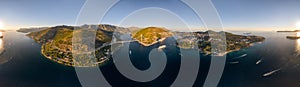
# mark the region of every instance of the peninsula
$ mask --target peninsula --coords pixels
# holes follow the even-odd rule
[[[227,49],[225,50],[228,52],[239,50],[243,48],[246,48],[251,46],[255,43],[264,41],[265,39],[264,37],[251,35],[239,35],[227,32],[222,31],[220,32],[211,31],[211,30],[203,32],[173,32],[163,28],[153,27],[147,27],[149,28],[145,28],[138,31],[133,34],[132,38],[136,39],[139,43],[145,46],[149,46],[154,44],[158,42],[165,41],[163,40],[167,38],[175,35],[178,37],[177,42],[177,46],[184,49],[188,49],[198,47],[202,53],[211,54],[211,50],[212,50],[211,44],[210,44],[213,39],[210,37],[209,33],[212,34],[220,34],[225,33]]]
[[[136,39],[136,41],[137,39],[139,43],[145,46],[149,46],[156,43],[160,41],[162,41],[168,37],[170,37],[174,35],[168,30],[163,28],[153,27],[148,27],[146,28],[145,28],[133,33],[132,38]]]

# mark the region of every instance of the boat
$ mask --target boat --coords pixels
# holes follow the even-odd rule
[[[260,64],[262,61],[262,59],[261,59],[257,61],[256,64]]]
[[[131,50],[129,50],[129,54],[131,54]]]
[[[162,49],[166,48],[166,45],[164,45],[160,46],[157,48]]]
[[[270,72],[263,74],[264,77],[271,75],[281,70],[282,69],[278,69],[274,70]]]

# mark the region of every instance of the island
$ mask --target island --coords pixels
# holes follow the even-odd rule
[[[300,32],[300,30],[295,30],[291,31],[285,30],[283,31],[276,31],[279,32]]]
[[[27,34],[27,36],[31,38],[38,43],[42,45],[41,50],[42,55],[51,60],[56,62],[67,66],[82,67],[91,67],[86,64],[74,64],[74,60],[72,54],[72,42],[73,32],[79,32],[74,29],[79,28],[95,28],[96,31],[95,46],[96,63],[95,66],[100,65],[107,62],[111,59],[111,46],[110,44],[112,40],[112,35],[125,34],[131,35],[133,39],[144,46],[150,46],[159,42],[165,41],[165,39],[176,36],[178,41],[176,43],[177,47],[185,49],[198,48],[202,53],[211,54],[212,47],[210,43],[213,40],[210,34],[226,34],[226,41],[227,51],[225,52],[229,52],[252,46],[255,43],[264,41],[265,39],[264,37],[251,35],[239,35],[227,32],[222,31],[218,32],[212,31],[211,30],[200,32],[202,31],[196,32],[185,32],[171,31],[166,28],[155,27],[137,28],[125,28],[107,24],[100,24],[98,25],[93,25],[71,26],[64,25],[51,27],[37,31],[34,31]],[[166,47],[166,45],[163,45],[158,48],[162,49]]]
[[[286,36],[287,39],[299,39],[300,37],[300,36]]]
[[[300,30],[294,30],[292,31],[276,31],[279,32],[296,32],[298,34],[296,35],[294,36],[286,36],[287,39],[299,39],[300,37],[299,35],[298,35],[299,34]]]
[[[175,35],[178,37],[177,40],[177,46],[184,49],[189,49],[198,47],[202,53],[210,54],[212,53],[211,51],[212,47],[211,46],[211,41],[214,39],[210,37],[214,34],[218,35],[219,34],[224,34],[225,32],[226,40],[226,44],[227,48],[225,53],[221,53],[223,54],[227,54],[226,53],[242,49],[242,48],[246,48],[251,46],[255,43],[264,41],[266,39],[263,37],[259,36],[249,35],[247,32],[247,35],[239,35],[227,32],[221,31],[222,32],[217,32],[209,30],[204,32],[173,32],[168,30],[164,28],[153,27],[149,27],[140,30],[134,33],[132,37],[133,38],[139,42],[141,44],[145,46],[149,46],[154,44],[158,42],[160,42],[169,37],[171,37]]]

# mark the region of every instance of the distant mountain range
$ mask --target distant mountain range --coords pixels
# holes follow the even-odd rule
[[[34,28],[21,28],[16,31],[26,33],[33,32],[40,31],[44,29],[47,29],[49,27],[38,27]]]

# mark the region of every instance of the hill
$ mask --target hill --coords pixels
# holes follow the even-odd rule
[[[156,43],[156,42],[161,41],[168,37],[172,36],[172,34],[169,30],[161,28],[155,27],[148,27],[143,29],[142,29],[133,33],[132,38],[135,38],[133,39],[138,40],[138,42],[146,46],[149,46]]]
[[[26,33],[27,33],[40,31],[48,28],[49,27],[38,27],[36,28],[21,28],[15,31],[19,32]]]
[[[211,42],[213,41],[217,42],[222,41],[226,39],[226,45],[222,44],[216,46],[222,46],[222,45],[226,46],[226,52],[229,52],[238,50],[252,46],[255,43],[264,41],[265,39],[264,37],[251,35],[247,36],[248,35],[239,35],[227,32],[221,31],[222,32],[217,32],[209,30],[210,31],[200,32],[189,32],[191,33],[183,32],[176,32],[176,33],[179,37],[177,41],[178,43],[178,47],[187,49],[194,48],[195,48],[196,45],[200,50],[202,52],[207,54],[211,54],[212,47],[211,46]],[[226,37],[221,40],[223,38],[216,39],[212,39],[216,33],[222,36],[222,33],[224,36],[224,33]]]
[[[80,32],[73,29],[76,28],[81,28],[86,26],[77,27],[69,26],[62,25],[64,26],[57,26],[48,28],[41,31],[33,32],[30,33],[26,35],[32,38],[32,39],[41,44],[42,44],[42,54],[48,58],[59,63],[70,66],[85,66],[85,64],[74,65],[73,63],[72,52],[72,42],[73,32]],[[118,27],[114,27],[113,25],[96,25],[97,31],[96,30],[95,47],[97,48],[101,46],[105,43],[108,42],[110,42],[112,39],[113,30],[114,30]],[[96,50],[97,63],[98,62],[103,62],[107,60],[108,60],[108,54],[104,54],[107,53],[109,47],[105,47],[102,49]]]
[[[112,36],[114,33],[117,41],[121,38],[117,35],[124,35],[121,33],[126,33],[136,40],[141,44],[145,46],[150,46],[158,42],[162,42],[167,38],[176,35],[177,39],[176,43],[178,47],[185,49],[198,48],[200,52],[208,54],[212,54],[212,50],[211,43],[213,41],[218,42],[226,40],[226,45],[223,43],[215,46],[222,46],[222,47],[226,46],[226,51],[225,53],[245,48],[252,46],[253,43],[265,41],[265,37],[250,35],[239,35],[223,31],[219,32],[211,31],[211,30],[203,32],[172,32],[164,28],[154,27],[140,28],[142,29],[135,28],[133,32],[131,29],[119,27],[111,25],[100,25],[84,25],[79,27],[67,26],[64,25],[62,26],[49,27],[49,28],[27,34],[31,38],[42,45],[41,51],[43,55],[49,59],[68,66],[72,66],[83,67],[90,66],[90,64],[86,64],[82,63],[78,64],[73,62],[72,51],[72,41],[73,33],[81,32],[74,28],[92,28],[96,30],[95,47],[97,50],[95,51],[96,57],[96,65],[104,63],[110,59],[110,51],[111,53],[110,45],[106,45],[112,41]],[[226,38],[213,38],[215,37],[219,37],[220,34],[226,35]],[[214,52],[217,53],[224,53],[222,52]],[[105,44],[104,48],[101,46]],[[219,51],[224,51],[223,49]]]

